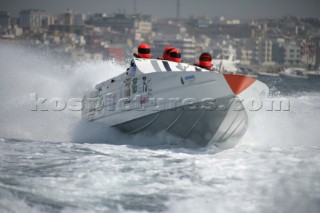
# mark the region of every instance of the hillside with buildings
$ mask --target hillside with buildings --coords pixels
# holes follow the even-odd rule
[[[18,17],[11,16],[9,12],[0,11],[0,34],[1,40],[8,40],[25,44],[39,46],[45,49],[49,49],[72,61],[89,60],[113,59],[121,61],[131,57],[139,43],[146,42],[152,46],[152,52],[155,57],[161,56],[165,46],[173,45],[181,50],[184,61],[193,63],[202,52],[209,52],[216,58],[225,58],[231,55],[243,65],[250,66],[275,67],[292,66],[300,66],[309,69],[314,69],[320,66],[320,18],[309,18],[287,17],[247,20],[231,19],[224,17],[190,17],[186,19],[177,18],[171,19],[158,19],[150,15],[117,13],[111,14],[87,14],[79,13],[69,10],[59,16],[53,16],[43,10],[21,10]]]

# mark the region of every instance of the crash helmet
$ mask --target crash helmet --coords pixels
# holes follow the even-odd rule
[[[146,43],[142,43],[138,46],[138,50],[137,48],[138,52],[137,53],[138,57],[143,58],[150,58],[152,57],[151,50],[150,46]]]
[[[173,48],[175,49],[170,50],[169,55],[169,59],[170,61],[179,62],[181,61],[181,53],[179,49]]]
[[[169,46],[165,47],[165,49],[163,53],[163,59],[165,60],[169,60],[169,55],[170,51],[174,49],[174,47],[172,46]]]
[[[211,67],[212,65],[211,60],[212,62],[212,57],[209,53],[205,52],[206,53],[202,53],[199,58],[199,65],[202,67]]]

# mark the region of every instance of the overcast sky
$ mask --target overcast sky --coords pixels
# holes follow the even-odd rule
[[[309,17],[320,17],[320,0],[181,0],[181,17],[188,17],[192,15],[203,15],[211,17],[221,16],[245,18],[270,17],[277,17],[287,15],[291,15]],[[0,10],[5,10],[10,12],[16,16],[21,9],[44,9],[53,14],[57,14],[65,11],[69,8],[74,11],[79,12],[101,12],[114,13],[120,11],[124,11],[128,14],[133,13],[133,4],[134,0],[0,0]],[[176,17],[176,0],[137,0],[137,12],[143,14],[150,14],[160,18],[167,17]]]

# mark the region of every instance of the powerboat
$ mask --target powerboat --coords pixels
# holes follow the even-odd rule
[[[287,79],[306,79],[308,78],[306,70],[303,68],[290,67],[290,68],[285,69],[285,70],[280,72],[280,77]]]
[[[130,134],[140,133],[151,135],[166,132],[177,137],[189,140],[203,147],[209,143],[219,143],[233,137],[240,138],[245,132],[248,126],[248,110],[246,106],[246,101],[251,100],[260,101],[268,95],[269,89],[265,84],[253,78],[241,75],[220,73],[215,71],[210,71],[188,64],[155,59],[142,59],[138,58],[132,60],[128,69],[124,73],[96,85],[94,89],[86,94],[83,98],[82,119],[91,122],[99,122],[118,129],[123,132]]]

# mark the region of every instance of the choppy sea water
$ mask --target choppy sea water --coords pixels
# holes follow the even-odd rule
[[[121,73],[126,67],[109,61],[100,62],[77,63],[70,70],[62,69],[58,59],[48,53],[1,43],[0,54],[1,69],[0,86],[0,212],[195,212],[320,212],[320,131],[319,126],[320,110],[320,95],[316,92],[295,92],[283,96],[280,91],[269,98],[280,98],[290,100],[290,110],[258,110],[249,122],[249,129],[236,146],[230,148],[210,146],[200,148],[183,142],[169,135],[158,135],[151,137],[139,135],[131,136],[124,135],[114,130],[99,126],[84,124],[79,121],[79,112],[65,111],[30,111],[30,95],[35,93],[42,98],[60,98],[66,100],[76,97],[81,97],[84,92],[105,79]]]

